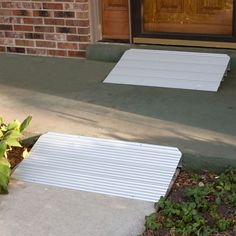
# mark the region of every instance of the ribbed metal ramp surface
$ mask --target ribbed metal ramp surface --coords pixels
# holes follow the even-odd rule
[[[177,148],[137,143],[93,138],[55,133],[48,133],[41,136],[32,149],[28,158],[18,167],[14,173],[14,177],[20,180],[74,189],[105,194],[154,202],[159,200],[160,197],[165,195],[182,155]]]
[[[173,51],[157,50],[135,49],[131,49],[126,51],[114,68],[107,77],[104,82],[107,83],[123,84],[147,86],[184,89],[211,91],[217,91],[220,85],[229,64],[230,58],[227,54],[203,53]]]

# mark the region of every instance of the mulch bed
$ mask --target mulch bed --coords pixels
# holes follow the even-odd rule
[[[11,169],[13,169],[19,164],[20,164],[21,161],[23,161],[23,159],[22,155],[26,147],[28,151],[29,152],[33,146],[33,144],[29,144],[31,145],[24,145],[24,147],[13,147],[11,151],[8,151],[7,155],[9,162],[11,166]]]

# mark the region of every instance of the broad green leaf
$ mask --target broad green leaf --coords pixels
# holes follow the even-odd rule
[[[7,139],[6,141],[7,145],[14,147],[21,147],[21,145],[17,139]]]
[[[26,128],[27,128],[32,118],[33,117],[29,116],[20,124],[20,122],[16,120],[10,122],[7,126],[3,123],[3,119],[0,115],[0,193],[7,193],[8,191],[7,187],[9,182],[10,172],[11,172],[10,168],[10,164],[7,159],[7,155],[8,153],[11,149],[11,147],[21,147],[21,145],[18,140],[19,140],[22,131]],[[28,154],[27,150],[24,150],[23,154],[22,154],[25,159],[28,155]]]
[[[32,119],[32,116],[28,116],[22,123],[20,126],[20,132],[21,132],[26,128],[27,128]]]
[[[7,127],[7,130],[19,130],[20,126],[20,122],[17,120],[13,120],[15,121],[10,122]]]
[[[10,174],[10,165],[8,161],[4,158],[3,158],[1,159],[0,160],[0,193],[8,193],[8,188],[7,188],[8,186]]]
[[[8,132],[4,134],[3,139],[5,141],[7,141],[9,139],[18,139],[20,136],[21,135],[19,131],[13,130],[9,131]]]
[[[7,127],[4,125],[3,124],[0,128],[2,132],[6,132],[7,131]]]
[[[22,154],[23,158],[25,159],[29,156],[29,152],[28,152],[27,148],[25,148]]]
[[[0,160],[4,155],[6,151],[7,147],[7,146],[6,142],[2,141],[0,143]]]

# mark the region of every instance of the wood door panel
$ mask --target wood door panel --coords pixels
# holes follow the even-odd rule
[[[144,0],[144,32],[169,32],[184,33],[207,34],[211,34],[232,35],[233,31],[233,0]]]
[[[182,13],[184,10],[184,0],[159,0],[161,1],[156,1],[157,3],[157,9],[158,13],[159,11],[163,12],[172,13]]]
[[[123,10],[127,10],[128,5],[128,1],[124,0],[110,0],[108,1],[104,1],[104,8],[107,9],[122,10],[123,7]]]
[[[199,0],[198,9],[200,14],[201,13],[208,13],[209,11],[218,10],[222,10],[224,5],[224,2],[221,0]]]
[[[102,0],[102,30],[103,38],[106,39],[129,39],[129,15],[128,4],[128,0]]]

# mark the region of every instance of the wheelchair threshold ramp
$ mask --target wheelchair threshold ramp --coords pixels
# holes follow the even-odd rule
[[[159,50],[137,49],[129,49],[124,54],[116,65],[104,81],[104,83],[124,84],[146,86],[183,89],[209,91],[216,92],[218,89],[229,66],[230,58],[227,54],[204,53],[171,51]]]
[[[161,196],[165,196],[180,161],[182,154],[177,148],[172,147],[130,142],[111,140],[55,133],[50,132],[41,136],[33,147],[28,158],[22,162],[13,174],[14,178],[23,181],[49,185],[84,191],[104,194],[114,196],[147,201],[154,202],[158,201]]]

